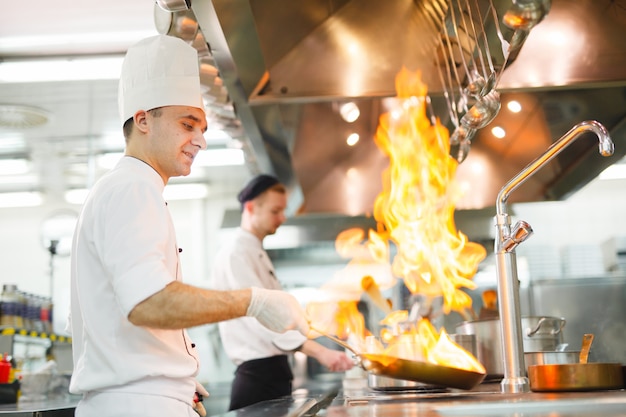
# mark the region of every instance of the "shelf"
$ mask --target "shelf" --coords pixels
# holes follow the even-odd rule
[[[71,343],[72,341],[71,337],[69,337],[52,333],[40,332],[12,327],[0,326],[0,336],[11,336],[15,335],[32,338],[50,340],[48,341],[63,343]]]

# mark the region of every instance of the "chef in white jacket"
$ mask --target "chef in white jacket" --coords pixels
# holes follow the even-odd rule
[[[228,356],[237,367],[232,385],[229,410],[235,410],[262,401],[291,395],[293,376],[287,355],[296,349],[312,357],[332,371],[344,371],[353,368],[353,361],[343,352],[327,348],[295,331],[278,333],[260,325],[257,321],[248,317],[221,322],[219,328],[223,345]],[[215,258],[212,279],[214,288],[224,290],[234,290],[251,287],[281,290],[282,286],[277,279],[272,263],[263,247],[263,238],[274,233],[285,220],[285,211],[287,202],[286,189],[275,176],[259,175],[252,179],[237,196],[242,208],[241,226],[237,229],[234,239],[222,247]]]
[[[76,410],[77,417],[193,416],[204,411],[193,398],[208,394],[195,380],[199,367],[197,349],[185,329],[194,326],[246,316],[278,333],[295,328],[306,335],[308,327],[303,311],[295,299],[281,291],[244,288],[233,291],[208,290],[184,284],[174,227],[162,193],[170,177],[189,175],[194,157],[207,146],[203,136],[207,125],[201,94],[196,50],[178,38],[161,35],[146,39],[129,48],[124,61],[119,87],[119,109],[126,145],[125,155],[115,167],[95,184],[83,207],[75,232],[71,257],[71,293],[70,330],[72,335],[74,368],[70,384],[70,392],[84,395]]]

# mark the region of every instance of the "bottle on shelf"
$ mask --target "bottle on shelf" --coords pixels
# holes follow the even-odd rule
[[[20,307],[20,302],[17,290],[17,285],[13,284],[4,284],[3,287],[2,294],[0,294],[0,326],[21,327],[22,322],[19,316],[21,308]]]

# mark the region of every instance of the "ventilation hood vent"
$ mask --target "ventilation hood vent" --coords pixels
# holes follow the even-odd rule
[[[437,70],[436,50],[429,46],[441,33],[447,0],[310,0],[302,3],[277,0],[194,0],[192,6],[246,134],[247,163],[252,172],[272,172],[290,187],[289,213],[294,214],[330,213],[351,216],[367,216],[381,188],[381,174],[387,162],[372,140],[380,115],[387,110],[388,97],[395,97],[394,78],[403,66],[412,71],[421,69],[432,99],[434,113],[452,129]],[[575,125],[585,120],[597,120],[608,129],[615,144],[615,155],[604,159],[598,153],[596,136],[578,139],[511,195],[509,203],[565,199],[626,153],[626,11],[626,1],[553,0],[546,18],[531,30],[523,45],[508,61],[498,86],[503,107],[494,121],[475,135],[468,158],[459,165],[458,177],[469,184],[467,195],[457,204],[457,209],[470,210],[492,208],[501,187]],[[484,22],[496,66],[504,66],[496,29]],[[338,111],[341,104],[350,101],[357,103],[361,114],[357,122],[345,123]],[[504,126],[508,135],[500,141],[489,133],[492,126]],[[493,1],[500,18],[511,5],[511,1]],[[362,138],[355,147],[346,146],[345,138],[354,131]],[[515,99],[523,108],[517,115],[507,110],[506,104]],[[482,9],[489,7],[489,0],[476,0]]]

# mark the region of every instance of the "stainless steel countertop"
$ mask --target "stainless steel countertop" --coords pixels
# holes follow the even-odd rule
[[[326,417],[348,416],[353,417],[403,416],[416,415],[423,417],[439,417],[443,416],[476,417],[490,416],[497,417],[518,417],[522,416],[545,417],[614,417],[626,415],[626,390],[610,391],[580,392],[501,394],[499,384],[482,384],[472,391],[452,390],[441,393],[402,393],[398,392],[374,393],[368,389],[357,391],[347,390],[335,398],[331,406],[327,408]]]
[[[46,416],[48,412],[56,417],[67,416],[73,416],[76,407],[81,396],[69,395],[65,397],[54,399],[47,399],[39,401],[18,401],[17,403],[9,404],[0,404],[0,415],[5,416]]]
[[[626,415],[626,390],[609,391],[507,394],[501,393],[499,384],[481,384],[475,390],[467,391],[450,389],[444,392],[420,393],[388,392],[377,392],[367,388],[367,380],[345,380],[337,384],[324,384],[318,385],[313,382],[295,391],[292,397],[263,402],[239,410],[224,414],[223,417],[305,417],[319,415],[328,417],[405,417],[418,415],[422,417],[521,417],[622,417]]]

